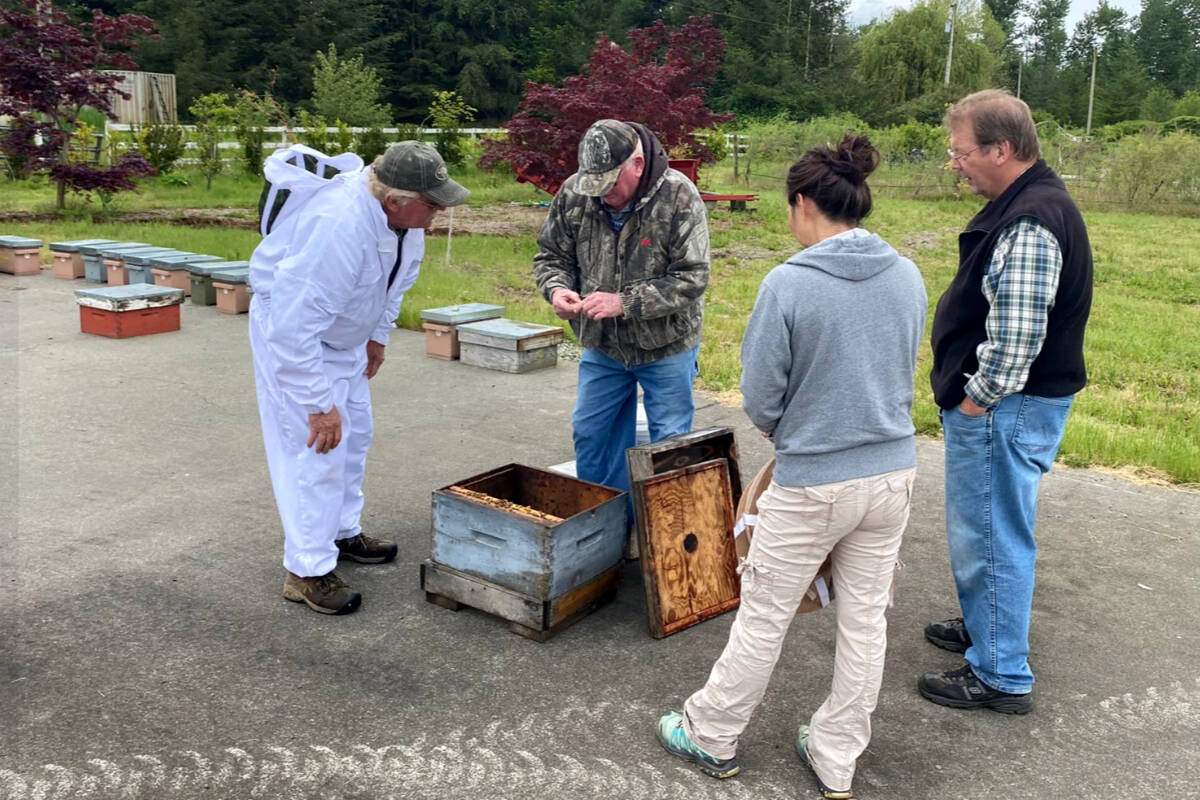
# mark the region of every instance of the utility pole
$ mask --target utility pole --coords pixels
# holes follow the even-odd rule
[[[1018,71],[1018,77],[1016,89],[1016,98],[1020,100],[1022,88],[1022,78],[1024,55],[1023,49],[1019,54]]]
[[[1086,128],[1085,135],[1090,137],[1090,133],[1092,125],[1094,100],[1097,53],[1095,45],[1093,48],[1093,55],[1091,71],[1091,83],[1090,87]]]
[[[952,63],[955,25],[957,4],[956,0],[951,0],[950,9],[950,19],[948,24],[949,40],[949,45],[944,78],[944,85],[948,87],[950,83],[951,67]]]
[[[813,0],[810,0],[808,8],[805,47],[804,77],[807,81],[809,74],[810,55],[811,45],[811,25],[813,9]]]

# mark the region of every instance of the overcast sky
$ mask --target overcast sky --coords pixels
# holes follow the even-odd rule
[[[894,9],[911,7],[916,0],[851,0],[849,8],[849,20],[852,25],[866,24],[875,18],[883,18]],[[1070,9],[1066,22],[1068,37],[1073,31],[1075,26],[1085,15],[1098,7],[1100,0],[1071,0]],[[1123,9],[1126,13],[1135,16],[1140,12],[1140,0],[1109,0],[1109,4]]]

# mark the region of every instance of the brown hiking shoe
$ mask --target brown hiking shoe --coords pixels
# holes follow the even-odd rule
[[[396,557],[398,550],[398,545],[394,542],[373,537],[361,533],[355,536],[344,539],[338,539],[335,543],[339,551],[339,557],[344,557],[362,563],[376,564],[390,562]]]
[[[288,571],[284,582],[283,595],[288,601],[305,603],[309,608],[322,614],[339,615],[354,612],[361,604],[361,595],[353,590],[332,571],[323,576],[300,577]]]

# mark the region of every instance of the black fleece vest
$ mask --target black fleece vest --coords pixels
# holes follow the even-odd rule
[[[1091,249],[1083,219],[1061,180],[1040,158],[997,198],[983,207],[959,237],[960,265],[957,274],[937,304],[932,333],[933,366],[930,378],[935,400],[940,408],[953,408],[963,400],[968,377],[978,371],[977,347],[986,339],[985,322],[990,308],[981,286],[1000,232],[1019,217],[1032,217],[1052,232],[1062,250],[1063,264],[1055,302],[1049,313],[1046,337],[1041,351],[1033,363],[1023,393],[1053,397],[1069,396],[1087,384],[1082,342],[1091,304],[1093,276]]]

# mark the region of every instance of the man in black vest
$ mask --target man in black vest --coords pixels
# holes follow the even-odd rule
[[[1027,104],[1002,91],[988,90],[965,97],[947,111],[951,165],[974,190],[989,201],[959,236],[959,271],[938,302],[932,333],[932,388],[941,412],[945,442],[947,539],[962,617],[928,624],[924,634],[932,644],[965,655],[961,668],[925,675],[917,682],[920,694],[935,703],[954,708],[989,708],[1014,715],[1030,712],[1033,677],[1027,659],[1036,549],[1034,526],[1039,483],[1055,459],[1075,393],[1087,383],[1082,344],[1092,296],[1092,259],[1086,226],[1062,182],[1040,157],[1037,135]]]

